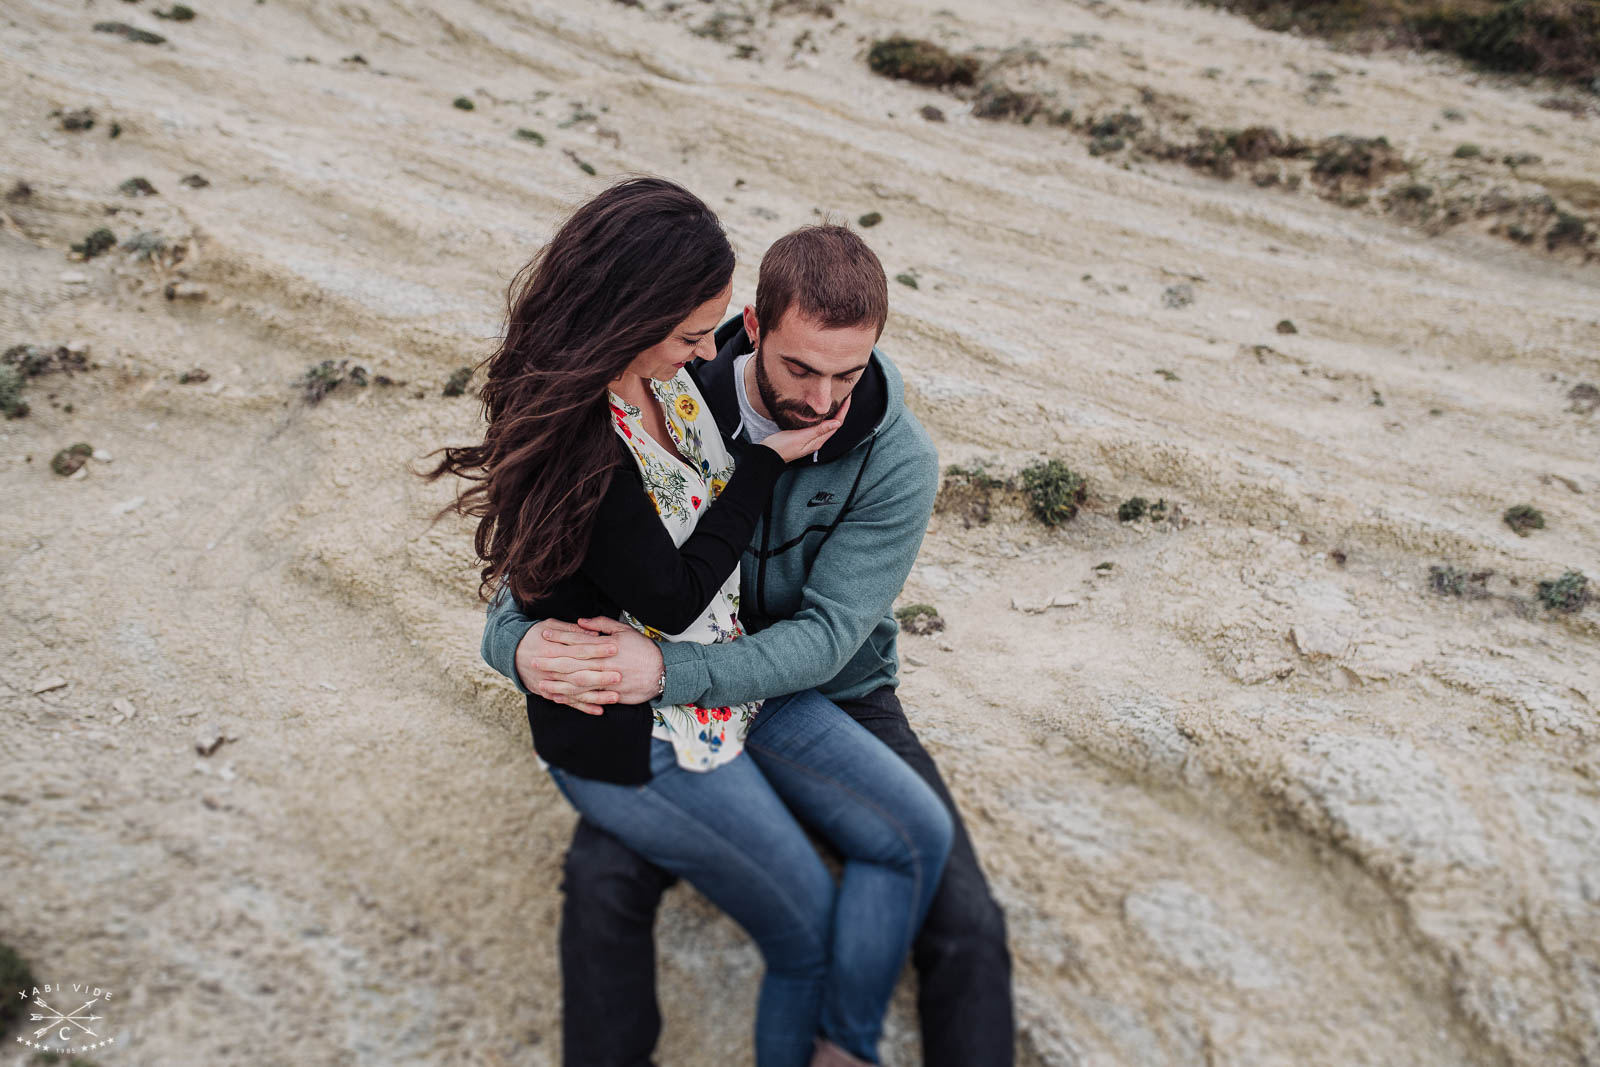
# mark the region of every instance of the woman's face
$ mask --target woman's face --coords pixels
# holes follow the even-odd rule
[[[696,358],[711,360],[717,355],[712,334],[725,315],[731,298],[731,281],[720,293],[695,309],[666,339],[641,352],[628,366],[622,377],[632,375],[664,381],[669,380],[690,361]]]

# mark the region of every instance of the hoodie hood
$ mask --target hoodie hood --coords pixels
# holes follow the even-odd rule
[[[814,456],[815,462],[828,463],[848,453],[898,420],[904,409],[903,384],[897,371],[874,346],[869,364],[852,392],[851,406],[843,425]],[[696,360],[688,367],[723,432],[729,435],[740,423],[734,366],[737,358],[753,350],[740,315],[735,315],[717,329],[714,337],[719,353],[714,361]]]

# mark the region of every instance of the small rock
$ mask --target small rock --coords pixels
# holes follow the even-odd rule
[[[193,173],[185,176],[180,179],[180,184],[193,189],[205,188],[211,184],[207,179],[197,173]]]
[[[134,705],[130,701],[125,698],[115,698],[112,703],[112,709],[126,718],[130,719],[136,716],[137,711]]]
[[[111,454],[103,449],[96,448],[91,452],[91,457],[98,462],[104,463],[108,463],[112,462],[113,458]]]
[[[40,680],[32,689],[32,695],[38,695],[66,687],[70,683],[65,679],[55,675]]]
[[[65,284],[79,285],[87,283],[88,279],[86,275],[81,272],[73,271],[65,271],[59,275],[58,280]]]
[[[946,118],[942,110],[932,105],[925,105],[920,109],[919,114],[926,120],[932,122],[945,122]]]
[[[1288,319],[1282,319],[1276,325],[1276,329],[1277,333],[1286,335],[1289,334],[1296,334],[1298,331],[1294,323]]]
[[[1190,284],[1184,283],[1179,285],[1169,286],[1164,290],[1162,298],[1163,306],[1172,309],[1179,309],[1191,305],[1194,301],[1194,290]]]
[[[125,23],[113,21],[95,23],[93,29],[98,32],[115,34],[135,43],[160,44],[166,40],[163,36],[139,29]]]
[[[169,282],[163,290],[166,299],[170,301],[183,300],[205,300],[208,292],[201,286],[188,282]]]
[[[91,129],[95,122],[95,114],[91,108],[82,108],[65,112],[60,115],[60,124],[62,129],[75,132]]]
[[[120,516],[132,512],[145,504],[145,498],[141,496],[119,502],[111,507],[110,512],[111,516]]]
[[[217,725],[212,724],[203,727],[195,737],[195,749],[202,756],[210,756],[228,739]]]
[[[1066,608],[1078,606],[1080,602],[1077,598],[1062,594],[1053,597],[1041,603],[1034,604],[1024,603],[1013,597],[1011,601],[1011,608],[1026,614],[1042,614],[1053,608]]]

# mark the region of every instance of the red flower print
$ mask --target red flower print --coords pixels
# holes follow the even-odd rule
[[[702,502],[701,498],[697,496],[691,497],[691,502],[694,509],[697,509],[701,506]]]
[[[731,707],[722,707],[710,710],[710,715],[718,721],[727,721],[731,719],[732,711]]]
[[[695,713],[698,722],[703,725],[709,723],[709,717],[707,709],[702,708],[696,705],[690,705]]]

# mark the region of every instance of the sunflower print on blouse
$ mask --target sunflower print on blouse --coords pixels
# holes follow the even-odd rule
[[[694,530],[706,507],[722,493],[735,465],[703,398],[687,372],[681,371],[668,381],[648,383],[662,410],[675,450],[666,449],[645,429],[642,410],[612,394],[609,399],[613,426],[634,458],[656,510],[675,545],[681,546]],[[682,705],[655,708],[652,735],[672,742],[680,767],[705,772],[738,756],[760,706],[758,701],[716,708]],[[734,640],[746,633],[739,621],[739,571],[737,566],[698,619],[680,634],[666,635],[623,612],[622,620],[652,640],[709,643]]]

